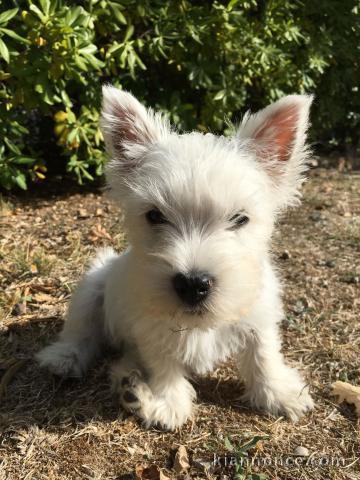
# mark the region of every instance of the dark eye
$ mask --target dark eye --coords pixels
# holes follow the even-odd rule
[[[153,225],[163,224],[168,222],[167,220],[161,212],[160,210],[156,209],[152,209],[146,213],[146,217],[149,223]]]
[[[243,226],[249,222],[249,217],[241,213],[232,216],[230,220],[230,221],[232,225],[229,229],[233,230],[237,229]]]

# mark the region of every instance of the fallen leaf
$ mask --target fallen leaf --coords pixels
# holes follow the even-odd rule
[[[30,267],[30,272],[36,274],[34,273],[38,273],[38,269],[36,265],[37,264],[32,264]]]
[[[186,448],[182,445],[180,445],[175,455],[174,464],[174,470],[178,473],[182,473],[190,468],[189,460]]]
[[[166,475],[164,474],[162,470],[160,470],[160,475],[159,480],[170,480],[170,478]]]
[[[50,295],[43,293],[36,293],[31,297],[38,303],[55,303],[59,300],[58,299]]]
[[[89,213],[83,208],[79,208],[77,214],[78,212],[78,217],[81,218],[85,218],[89,217]]]
[[[100,239],[106,239],[111,240],[111,236],[110,235],[106,230],[106,229],[99,224],[98,224],[94,226],[90,231],[89,239],[93,242],[95,242],[99,240]]]
[[[140,480],[169,480],[169,479],[160,469],[157,465],[154,464],[147,467],[146,467],[142,465],[137,465],[135,469],[136,478]]]
[[[350,404],[354,404],[356,409],[357,416],[360,417],[360,387],[352,385],[346,382],[337,381],[332,384],[332,390],[333,388],[332,394],[339,397],[337,402],[341,403],[345,401]]]

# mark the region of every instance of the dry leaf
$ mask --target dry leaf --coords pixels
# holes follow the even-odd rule
[[[162,470],[160,470],[160,473],[159,480],[170,480],[168,476],[164,474]]]
[[[81,218],[85,218],[89,217],[89,213],[84,208],[80,208],[79,210],[78,208],[78,217]]]
[[[30,272],[36,274],[34,273],[38,273],[38,269],[36,265],[37,264],[32,264],[30,267]]]
[[[135,469],[136,478],[140,480],[169,480],[169,479],[160,469],[157,465],[154,464],[147,467],[141,465],[137,465]]]
[[[99,224],[98,224],[94,226],[90,231],[89,239],[93,242],[95,242],[99,240],[100,239],[106,239],[111,240],[111,236],[110,235],[106,230],[106,229]]]
[[[38,303],[55,303],[59,300],[58,299],[54,297],[44,293],[37,293],[32,296],[32,298]]]
[[[190,468],[189,460],[186,448],[182,445],[180,445],[175,455],[174,464],[174,470],[178,473],[182,473]]]
[[[339,397],[338,401],[341,403],[345,401],[350,404],[354,404],[356,409],[357,416],[360,417],[360,387],[352,385],[348,383],[340,381],[337,381],[332,384],[332,390],[333,388],[332,394]]]

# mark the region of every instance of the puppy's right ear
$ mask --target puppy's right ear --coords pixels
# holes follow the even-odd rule
[[[111,158],[109,166],[111,171],[115,171],[119,174],[125,174],[130,172],[136,168],[141,162],[143,156],[151,145],[168,135],[170,131],[169,123],[158,114],[140,104],[136,98],[129,93],[118,89],[109,85],[105,85],[102,90],[103,94],[102,114],[100,123],[107,150]]]

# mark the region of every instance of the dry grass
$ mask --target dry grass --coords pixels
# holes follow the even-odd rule
[[[306,372],[316,403],[315,411],[294,425],[283,419],[274,419],[250,410],[238,400],[239,391],[231,362],[222,366],[208,377],[194,380],[200,399],[196,417],[177,432],[145,431],[135,419],[121,412],[109,391],[106,375],[107,359],[92,370],[83,381],[58,380],[39,370],[32,359],[33,353],[55,336],[60,327],[70,293],[90,257],[99,245],[110,244],[121,250],[125,243],[119,212],[98,193],[72,193],[7,199],[1,203],[0,278],[0,367],[3,381],[0,411],[0,479],[107,479],[133,478],[136,465],[157,464],[170,478],[176,478],[172,468],[175,449],[181,444],[186,446],[190,457],[189,478],[233,478],[233,467],[208,468],[214,454],[224,454],[226,436],[235,444],[241,444],[257,435],[269,435],[249,452],[252,458],[269,457],[274,464],[248,467],[248,478],[256,479],[255,472],[266,474],[269,479],[359,479],[359,425],[352,408],[346,405],[338,406],[330,395],[330,384],[337,379],[359,384],[359,270],[355,263],[359,256],[360,230],[359,203],[359,175],[317,170],[305,188],[305,200],[303,206],[282,219],[275,241],[275,256],[284,276],[287,316],[283,323],[284,349],[288,360]],[[322,457],[323,466],[286,466],[278,463],[288,457],[294,460],[294,450],[301,445],[307,447],[315,463]],[[324,465],[332,456],[344,459],[345,465]]]

